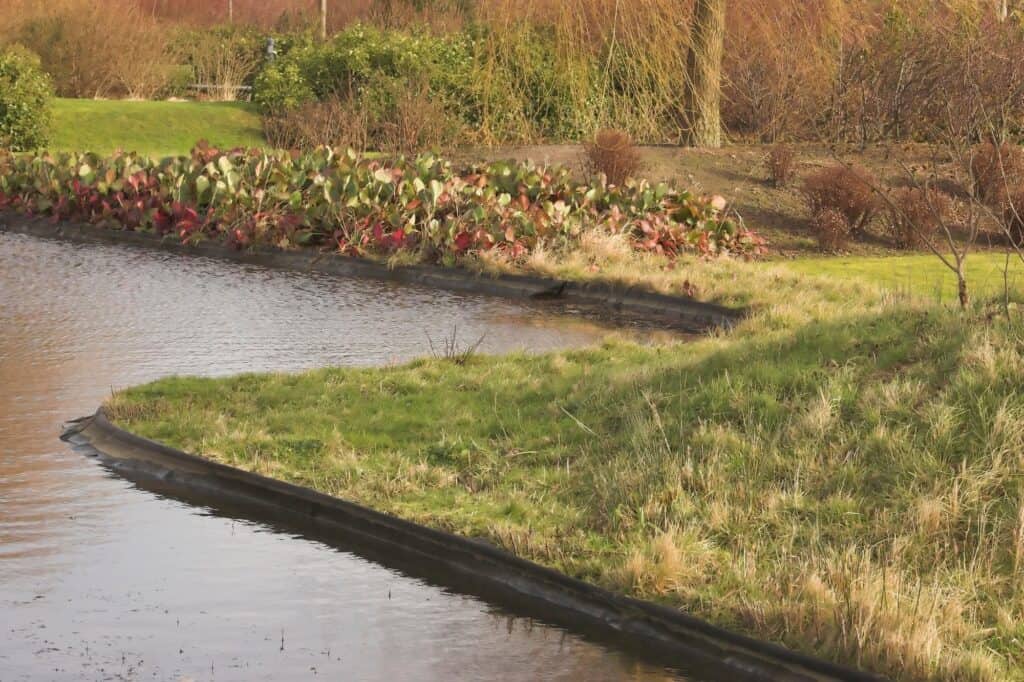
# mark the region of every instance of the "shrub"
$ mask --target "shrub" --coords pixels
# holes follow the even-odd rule
[[[878,205],[875,189],[878,185],[878,181],[870,171],[860,166],[837,165],[820,170],[805,179],[803,191],[813,217],[827,211],[833,211],[841,215],[848,224],[847,234],[854,236],[861,234],[877,213]],[[830,215],[829,222],[835,217]]]
[[[175,42],[176,49],[190,69],[195,83],[211,87],[203,92],[215,100],[230,101],[237,99],[240,86],[251,85],[264,61],[267,36],[249,27],[231,26],[221,26],[203,30],[182,31]]]
[[[0,52],[0,148],[23,150],[42,146],[46,143],[50,119],[50,109],[53,92],[52,82],[42,70],[38,57],[23,48],[16,47]]]
[[[20,11],[20,20],[12,31],[15,39],[39,55],[43,68],[53,79],[57,93],[62,96],[86,98],[120,96],[151,97],[164,89],[173,75],[173,60],[169,46],[170,33],[157,20],[141,11],[137,3],[130,0],[50,0],[25,4]]]
[[[389,86],[384,86],[371,91],[375,96],[385,95],[383,99],[371,104],[369,95],[360,99],[360,107],[373,113],[369,123],[371,143],[385,151],[408,154],[447,146],[459,133],[459,123],[448,116],[444,108],[430,97],[428,84],[422,83],[418,86],[394,82]]]
[[[843,213],[833,208],[824,208],[812,214],[812,229],[822,250],[832,252],[838,251],[845,247],[849,240],[851,232],[849,221]]]
[[[774,187],[781,188],[790,184],[795,176],[796,166],[796,153],[792,147],[784,144],[776,144],[768,152],[767,163],[771,182]]]
[[[263,113],[279,113],[307,101],[335,96],[360,101],[378,110],[374,116],[391,132],[387,138],[403,137],[402,147],[414,147],[410,134],[399,134],[401,111],[412,107],[431,116],[430,137],[449,137],[453,131],[474,133],[478,142],[489,143],[575,137],[580,133],[581,108],[574,106],[572,76],[559,67],[557,47],[552,31],[521,23],[500,33],[478,23],[456,32],[438,36],[418,31],[387,30],[358,24],[346,29],[324,44],[297,45],[275,63],[265,67],[254,83],[254,99]],[[438,125],[438,114],[447,119],[445,125]]]
[[[273,147],[287,149],[313,149],[320,146],[350,148],[360,152],[366,150],[368,145],[368,125],[366,113],[362,108],[340,98],[334,97],[324,102],[308,102],[296,108],[265,116],[263,120],[265,137]]]
[[[266,69],[272,73],[270,78],[256,78],[254,98],[264,111],[273,111],[290,106],[289,98],[296,99],[296,91],[305,98],[308,91],[318,100],[334,95],[353,97],[362,95],[375,84],[396,80],[429,83],[433,91],[446,94],[440,84],[455,82],[467,87],[471,81],[469,76],[473,61],[467,43],[459,36],[422,36],[396,31],[386,31],[362,25],[355,25],[339,33],[326,43],[296,46]],[[278,82],[282,77],[286,81],[300,80],[295,89],[289,90]]]
[[[984,201],[995,203],[1002,203],[1008,197],[1009,191],[1024,182],[1024,149],[1006,142],[998,146],[990,142],[976,146],[972,151],[969,162],[970,176],[974,183],[975,194]]]
[[[265,67],[255,79],[253,87],[253,100],[265,115],[280,115],[316,100],[313,90],[296,63],[292,62],[270,64]]]
[[[948,194],[933,188],[905,187],[894,190],[890,195],[885,214],[888,231],[898,247],[908,249],[917,248],[927,243],[931,236],[935,234],[949,217],[952,207],[952,201]]]
[[[629,134],[621,130],[603,129],[596,133],[593,140],[585,145],[588,170],[593,174],[604,174],[609,184],[616,185],[623,185],[627,179],[636,175],[642,167],[640,153]]]
[[[1009,193],[1003,209],[1004,228],[1008,237],[1018,246],[1024,246],[1024,183],[1016,187],[1014,191]]]

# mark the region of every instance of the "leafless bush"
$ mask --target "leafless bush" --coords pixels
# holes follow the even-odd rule
[[[614,129],[601,129],[595,135],[593,140],[585,145],[586,163],[589,172],[593,174],[604,174],[611,185],[623,185],[628,178],[635,176],[643,168],[640,153],[629,134],[623,131]]]
[[[846,246],[849,241],[851,232],[850,223],[842,212],[832,208],[823,208],[813,213],[811,223],[812,229],[822,250],[828,252],[836,252]]]
[[[969,170],[975,192],[980,199],[997,204],[1004,202],[1011,193],[1010,191],[1024,182],[1024,148],[1007,143],[998,145],[988,142],[975,147],[971,152],[969,162]]]
[[[1011,240],[1012,244],[1019,248],[1024,246],[1024,184],[1017,186],[1008,196],[1003,208],[1003,218],[1004,228],[1007,238]]]
[[[819,170],[804,180],[803,193],[814,217],[827,211],[833,211],[842,216],[848,225],[848,234],[854,236],[861,234],[877,213],[879,207],[875,189],[879,186],[877,179],[869,170],[857,165],[837,165]]]
[[[24,45],[40,56],[43,67],[53,78],[59,95],[74,97],[114,96],[153,97],[165,87],[171,78],[174,60],[170,57],[168,32],[153,18],[142,13],[132,0],[49,0],[48,2],[22,3],[6,21],[4,32],[8,37]],[[6,13],[0,0],[0,14]]]
[[[772,185],[778,188],[784,187],[790,184],[794,178],[796,169],[796,152],[791,146],[783,144],[776,144],[769,150],[767,162],[770,178]]]
[[[340,147],[349,147],[362,152],[368,147],[368,123],[365,111],[351,102],[338,98],[331,98],[324,102],[310,103],[282,114],[266,116],[263,121],[265,137],[273,147],[289,149],[307,149],[319,146]]]
[[[397,153],[414,153],[428,149],[447,146],[458,134],[451,119],[439,103],[430,98],[427,83],[402,88],[394,94],[393,102],[378,111],[376,120],[370,120],[371,141],[384,150]]]
[[[195,77],[197,83],[209,87],[205,91],[209,98],[221,101],[233,101],[238,98],[240,88],[250,76],[256,72],[262,62],[259,55],[232,42],[230,35],[221,37],[212,34],[190,45],[188,60],[193,68]]]
[[[932,187],[903,187],[895,189],[891,194],[884,213],[887,230],[898,247],[908,249],[919,248],[923,246],[936,235],[945,221],[949,220],[953,206],[951,198],[945,193],[933,188]]]

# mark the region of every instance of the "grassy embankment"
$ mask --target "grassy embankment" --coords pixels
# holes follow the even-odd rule
[[[245,147],[259,147],[264,145],[260,117],[249,103],[56,99],[54,105],[54,121],[49,148],[62,151],[92,151],[104,154],[120,149],[157,157],[186,154],[200,138],[222,148]]]
[[[109,403],[117,422],[135,432],[227,463],[306,485],[426,524],[493,541],[523,556],[613,589],[670,604],[728,627],[904,679],[1024,679],[1024,572],[1024,490],[1020,475],[1024,445],[1024,327],[976,309],[966,315],[936,306],[933,298],[869,283],[799,274],[781,264],[693,262],[669,272],[655,261],[611,250],[604,277],[651,272],[654,287],[696,286],[702,298],[754,306],[755,314],[735,330],[692,343],[647,347],[612,338],[599,347],[540,356],[474,357],[465,367],[438,359],[379,369],[323,369],[298,375],[264,374],[222,379],[170,378],[120,393]],[[579,273],[581,265],[536,261],[538,269]]]

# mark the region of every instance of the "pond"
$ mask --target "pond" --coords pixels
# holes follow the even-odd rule
[[[112,390],[172,374],[223,375],[249,371],[295,371],[323,365],[370,365],[397,362],[428,354],[454,335],[466,346],[482,338],[481,352],[537,351],[591,344],[609,331],[598,324],[517,303],[372,282],[338,279],[108,245],[77,245],[0,232],[0,614],[0,678],[6,681],[36,679],[359,679],[646,680],[681,679],[684,673],[647,662],[609,644],[555,627],[405,574],[349,551],[207,506],[190,504],[135,487],[58,440],[61,422],[92,412]]]

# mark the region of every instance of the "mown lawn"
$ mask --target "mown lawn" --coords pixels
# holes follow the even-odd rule
[[[667,603],[734,629],[902,679],[1024,680],[1024,390],[1024,322],[1003,319],[981,304],[967,313],[936,305],[932,297],[887,290],[855,278],[813,277],[781,264],[696,261],[658,270],[656,260],[623,256],[600,274],[625,280],[647,271],[659,290],[696,289],[704,298],[752,305],[753,315],[734,330],[693,343],[645,346],[613,339],[599,347],[539,356],[477,357],[464,366],[438,359],[379,369],[323,369],[297,375],[261,374],[222,379],[170,378],[119,393],[108,404],[116,421],[133,431],[230,464],[306,485],[432,526],[490,540],[522,556],[626,593]],[[581,263],[533,263],[564,275],[580,269]]]
[[[847,279],[854,278],[891,291],[912,292],[937,302],[950,303],[956,301],[957,291],[956,277],[936,256],[928,254],[901,256],[864,256],[801,258],[780,262],[794,272]],[[1007,261],[1005,254],[990,252],[979,252],[967,256],[967,276],[970,293],[973,297],[990,298],[1003,296],[1004,284],[1009,288],[1012,298],[1019,298],[1024,288],[1024,263],[1015,255]]]
[[[221,148],[258,147],[265,145],[260,119],[253,105],[246,103],[57,99],[54,104],[54,119],[50,147],[57,150],[109,153],[121,149],[158,157],[187,154],[197,140],[204,139]]]

